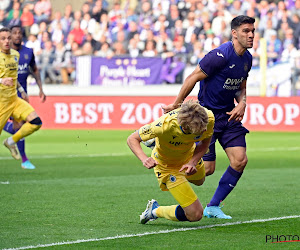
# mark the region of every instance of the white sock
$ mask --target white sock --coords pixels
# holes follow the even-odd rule
[[[152,210],[152,215],[156,217],[157,217],[156,210],[158,209],[156,208]]]
[[[9,145],[13,145],[16,144],[12,138],[13,137],[9,137],[7,140],[7,142]]]

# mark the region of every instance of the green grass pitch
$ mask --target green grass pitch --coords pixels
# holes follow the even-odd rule
[[[132,131],[42,130],[26,139],[27,151],[29,157],[37,170],[23,170],[18,162],[11,158],[6,148],[0,146],[0,249],[16,248],[25,249],[30,246],[40,249],[48,248],[55,249],[225,249],[262,249],[267,248],[300,249],[300,242],[284,242],[274,244],[266,241],[266,235],[300,235],[300,180],[300,133],[274,133],[252,132],[247,136],[248,155],[249,161],[243,176],[235,189],[224,202],[223,211],[232,216],[233,220],[203,219],[197,223],[175,222],[159,219],[144,225],[139,224],[139,214],[144,210],[148,200],[154,198],[162,205],[177,204],[169,193],[160,191],[153,171],[145,169],[127,147],[126,138]],[[194,188],[202,204],[208,203],[216,188],[221,175],[228,166],[228,158],[219,146],[217,152],[217,169],[213,176],[208,176],[203,186]],[[9,135],[2,133],[1,141]],[[281,218],[287,216],[295,216],[291,218]],[[150,155],[150,149],[145,149]]]

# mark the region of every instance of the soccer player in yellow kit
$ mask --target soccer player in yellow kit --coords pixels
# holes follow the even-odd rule
[[[10,150],[12,157],[18,160],[20,159],[18,151],[16,148],[16,142],[38,130],[42,126],[42,121],[33,108],[28,102],[28,97],[23,89],[17,80],[18,74],[19,53],[17,51],[10,48],[11,42],[11,30],[5,27],[0,29],[0,135],[3,128],[9,118],[12,117],[17,121],[26,121],[26,123],[12,136],[6,139],[2,144]],[[17,88],[22,95],[23,99],[19,98],[17,95]]]
[[[179,204],[170,206],[159,206],[158,202],[153,199],[148,202],[146,209],[140,216],[140,221],[143,225],[150,220],[154,220],[158,218],[164,218],[175,221],[198,221],[202,218],[203,212],[203,208],[197,196],[193,190],[189,182],[198,186],[202,185],[205,179],[205,170],[202,156],[207,152],[213,132],[214,124],[214,117],[213,113],[200,105],[197,101],[190,100],[183,103],[181,107],[166,114],[150,124],[145,125],[128,137],[127,142],[131,150],[142,162],[145,167],[149,169],[153,168],[162,191],[169,191]],[[142,141],[146,141],[155,137],[155,145],[150,158],[145,154],[140,144]]]

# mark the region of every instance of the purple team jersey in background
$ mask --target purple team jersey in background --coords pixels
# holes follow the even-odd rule
[[[252,65],[252,55],[247,51],[241,56],[235,52],[232,42],[228,42],[209,52],[199,63],[201,69],[208,77],[200,82],[200,88],[198,96],[201,105],[206,107],[214,112],[225,112],[230,111],[235,107],[234,100],[238,91],[240,91],[240,86],[243,80],[247,79],[250,70]]]
[[[27,94],[27,78],[30,73],[29,66],[32,68],[35,66],[35,59],[33,51],[31,48],[28,48],[24,46],[23,45],[19,51],[18,51],[20,54],[19,64],[18,73],[18,80],[21,85],[24,89]],[[19,91],[18,94],[20,97]]]

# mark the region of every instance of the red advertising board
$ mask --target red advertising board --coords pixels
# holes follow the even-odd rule
[[[44,129],[136,129],[143,125],[152,121],[162,115],[161,105],[172,103],[176,97],[172,96],[48,96],[46,103],[41,103],[37,96],[31,96],[30,102],[36,110],[42,119]],[[248,103],[245,116],[243,122],[248,129],[254,131],[300,131],[300,97],[291,97],[287,98],[279,97],[247,97],[247,103]]]

